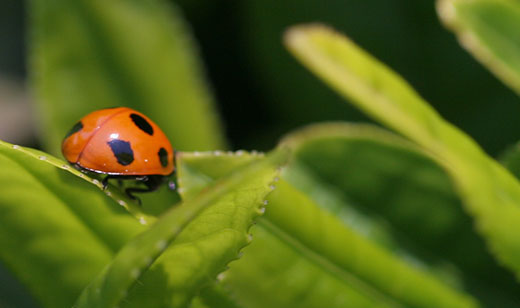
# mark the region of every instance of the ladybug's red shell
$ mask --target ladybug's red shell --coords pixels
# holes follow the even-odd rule
[[[90,171],[115,175],[170,175],[174,170],[174,152],[169,140],[158,126],[142,113],[126,107],[119,107],[95,111],[82,118],[72,129],[62,142],[62,153],[68,161]]]

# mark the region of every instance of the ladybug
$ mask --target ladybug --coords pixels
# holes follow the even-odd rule
[[[131,198],[141,201],[131,194],[135,192],[148,192],[156,190],[165,179],[174,172],[174,151],[167,137],[157,125],[142,113],[126,107],[111,108],[98,110],[85,116],[73,126],[62,142],[62,152],[67,161],[82,171],[88,171],[107,175],[102,182],[105,190],[109,179],[130,179],[137,180],[145,184],[147,188],[132,187],[125,190],[126,194]]]

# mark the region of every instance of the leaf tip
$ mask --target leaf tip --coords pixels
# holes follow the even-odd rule
[[[443,23],[447,26],[453,26],[453,23],[455,19],[456,14],[456,10],[454,4],[451,0],[437,0],[436,3],[436,10],[439,17]]]
[[[283,36],[283,40],[285,44],[289,49],[298,47],[303,45],[309,36],[314,35],[335,33],[335,30],[328,26],[324,24],[320,23],[311,23],[305,24],[294,25],[288,28],[285,32]]]

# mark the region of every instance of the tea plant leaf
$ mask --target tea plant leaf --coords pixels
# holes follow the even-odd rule
[[[203,291],[200,296],[205,303],[213,307],[235,306],[240,307],[344,307],[348,305],[356,307],[477,307],[475,301],[470,297],[443,284],[427,271],[418,269],[396,255],[361,235],[330,212],[320,207],[305,194],[309,191],[299,191],[283,180],[279,180],[276,190],[269,195],[266,215],[261,218],[253,231],[253,241],[239,261],[232,263],[218,284]],[[205,175],[208,182],[226,174],[224,161],[232,161],[233,157],[222,156],[218,169],[204,156],[189,157],[184,160],[185,168],[198,177],[184,177],[181,183],[182,194],[191,194],[205,186],[198,180]],[[247,156],[243,160],[254,160],[259,158]],[[287,167],[291,169],[294,161]],[[316,159],[328,159],[324,156]]]
[[[513,270],[517,277],[520,275],[520,238],[510,235],[520,233],[520,186],[517,180],[499,164],[485,154],[473,140],[443,119],[402,79],[388,68],[373,58],[345,37],[324,26],[312,25],[291,28],[287,33],[285,42],[293,54],[305,65],[366,113],[415,142],[434,158],[452,177],[468,211],[474,218],[477,229],[487,241],[489,247],[501,263]]]
[[[201,290],[199,296],[192,301],[192,305],[189,307],[193,308],[200,303],[209,307],[214,308],[245,308],[238,304],[236,298],[230,297],[229,290],[225,289],[223,285],[218,281]]]
[[[333,213],[356,231],[415,264],[427,265],[441,280],[464,290],[488,307],[503,307],[514,306],[520,299],[517,290],[518,286],[515,276],[496,263],[483,241],[475,232],[471,222],[471,217],[466,214],[447,174],[419,148],[404,139],[370,125],[358,125],[342,123],[330,123],[310,126],[290,134],[281,143],[293,149],[293,158],[283,177],[327,210]]]
[[[233,265],[223,283],[228,283],[232,288],[242,291],[238,296],[241,303],[246,303],[247,307],[285,307],[292,304],[301,307],[319,307],[323,304],[328,307],[343,307],[348,303],[355,307],[478,307],[476,301],[466,294],[450,288],[433,275],[423,268],[414,266],[407,260],[366,239],[333,215],[324,211],[303,193],[281,182],[278,190],[269,198],[270,206],[264,219],[259,221],[250,250],[246,251],[244,261]],[[273,287],[287,284],[293,287],[278,291]],[[247,284],[247,280],[255,279],[256,284]],[[268,293],[277,294],[271,297],[259,295]],[[250,286],[250,289],[240,288],[241,284]],[[255,246],[257,240],[263,246]],[[262,273],[267,266],[271,269]],[[283,260],[277,262],[274,258]]]
[[[288,155],[283,151],[277,151],[263,160],[250,164],[215,183],[212,187],[166,212],[154,225],[133,239],[121,249],[112,262],[83,292],[75,307],[112,307],[120,305],[124,307],[162,307],[166,306],[179,307],[187,305],[196,292],[205,283],[214,279],[219,272],[223,271],[227,263],[236,258],[239,250],[247,244],[247,232],[254,218],[260,214],[259,208],[265,196],[271,189],[269,185],[277,173],[277,169]],[[141,280],[143,285],[135,285],[135,289],[129,290],[137,279]],[[182,162],[183,153],[179,158]],[[152,264],[158,258],[157,262]]]
[[[97,188],[72,173],[68,165],[46,153],[6,143],[0,141],[0,231],[0,260],[31,292],[43,307],[64,307],[71,306],[83,288],[110,260],[113,254],[129,240],[143,229],[136,219]]]
[[[500,79],[520,95],[520,5],[519,1],[501,0],[437,0],[437,6],[439,15],[446,26],[455,32],[461,44],[465,48]]]
[[[136,201],[131,199],[118,188],[109,183],[107,189],[104,188],[101,180],[97,178],[93,178],[86,174],[72,167],[69,163],[65,162],[46,153],[33,149],[17,145],[13,145],[6,142],[0,141],[3,146],[23,153],[34,159],[36,159],[66,171],[76,176],[93,184],[117,202],[121,206],[123,207],[137,218],[143,225],[154,221],[154,217],[143,213],[142,209]]]
[[[217,308],[220,306],[209,306],[205,305],[203,301],[201,301],[199,297],[196,297],[191,303],[189,307],[192,308]],[[232,308],[234,307],[229,307],[228,305],[228,308]]]
[[[516,143],[508,148],[500,155],[499,159],[502,164],[518,179],[520,179],[520,143]]]
[[[127,106],[143,112],[156,122],[170,138],[174,147],[180,150],[204,150],[224,148],[224,139],[220,124],[213,105],[213,99],[204,80],[202,66],[197,58],[198,53],[190,34],[179,13],[172,7],[173,3],[164,1],[98,0],[54,0],[50,1],[29,1],[30,33],[30,61],[33,83],[36,90],[40,113],[43,118],[44,144],[47,150],[55,154],[59,153],[61,140],[69,129],[83,116],[96,109],[117,106]]]
[[[202,190],[219,178],[230,173],[234,170],[247,164],[264,158],[265,154],[261,152],[248,152],[244,151],[228,152],[215,151],[213,152],[184,152],[178,158],[178,178],[179,192],[184,200],[188,200],[193,198]]]

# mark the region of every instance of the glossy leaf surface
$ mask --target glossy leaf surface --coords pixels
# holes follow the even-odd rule
[[[357,307],[397,307],[403,306],[430,307],[446,306],[461,307],[475,307],[476,303],[467,295],[442,283],[430,271],[414,265],[400,255],[381,244],[339,218],[339,214],[320,206],[307,195],[317,190],[310,188],[299,190],[282,179],[276,185],[276,189],[269,196],[265,215],[254,228],[252,244],[244,250],[243,258],[230,264],[230,269],[223,274],[222,288],[217,285],[202,293],[202,299],[214,307],[224,307],[231,304],[240,307],[286,307],[290,305],[305,307],[344,307],[347,302]],[[191,157],[188,165],[194,174],[205,174],[210,182],[227,172],[221,167],[213,167],[225,165],[224,161],[232,158],[221,157],[221,164],[204,164],[206,157]],[[180,183],[184,193],[191,194],[192,189],[199,190],[205,185],[199,181],[195,178],[186,178]],[[332,165],[340,160],[330,161],[326,149],[321,156]],[[338,130],[330,127],[329,132],[340,141],[334,133]],[[421,292],[408,292],[416,286]],[[288,167],[293,168],[294,160]],[[285,171],[285,178],[290,171]],[[381,141],[374,140],[375,145]],[[393,284],[386,279],[392,279]]]
[[[518,276],[520,272],[520,238],[511,235],[520,232],[520,183],[506,170],[483,152],[475,142],[462,132],[445,121],[399,76],[365,52],[344,36],[326,27],[319,25],[293,27],[286,35],[286,44],[298,59],[340,93],[351,100],[351,102],[371,116],[405,136],[417,144],[448,171],[454,182],[468,212],[474,217],[478,230],[486,240],[491,250],[502,264],[510,268]]]
[[[166,212],[155,224],[131,241],[121,249],[107,269],[85,289],[77,303],[76,307],[112,307],[116,305],[127,307],[162,307],[166,306],[181,307],[186,306],[203,283],[210,281],[232,260],[236,258],[239,250],[247,244],[247,232],[254,218],[260,214],[259,207],[263,206],[262,201],[271,189],[269,185],[277,174],[277,170],[287,154],[279,150],[265,159],[246,166],[215,183],[212,187]],[[137,279],[142,280],[134,289],[130,289]],[[179,178],[184,177],[180,171]],[[182,155],[180,159],[182,165]]]

